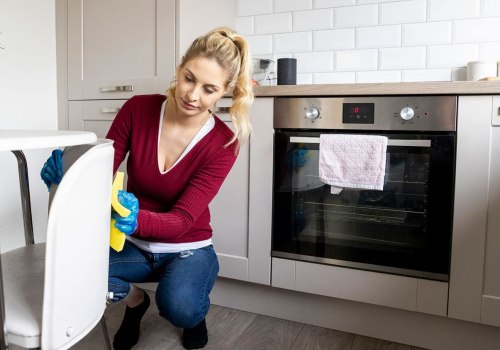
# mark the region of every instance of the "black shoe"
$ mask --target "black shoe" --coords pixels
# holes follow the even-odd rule
[[[125,314],[119,329],[116,333],[113,340],[113,348],[116,350],[130,350],[138,342],[140,334],[140,326],[141,320],[148,308],[150,304],[150,299],[147,293],[144,291],[144,299],[142,303],[132,308],[126,307]]]
[[[208,340],[208,334],[205,319],[203,319],[199,324],[192,328],[185,328],[183,332],[183,346],[187,349],[198,349],[202,348],[207,344]]]

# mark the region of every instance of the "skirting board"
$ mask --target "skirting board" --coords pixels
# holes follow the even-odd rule
[[[420,313],[333,298],[326,297],[222,278],[218,278],[210,296],[212,304],[313,325],[386,340],[430,349],[479,350],[486,350],[497,349],[500,343],[500,328]]]

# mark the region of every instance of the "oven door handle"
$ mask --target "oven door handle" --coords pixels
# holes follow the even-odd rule
[[[388,139],[388,146],[414,147],[431,147],[431,140],[418,140],[396,139]],[[305,137],[291,136],[289,143],[301,143],[320,144],[320,137]]]

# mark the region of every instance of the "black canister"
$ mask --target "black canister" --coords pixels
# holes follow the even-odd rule
[[[296,85],[297,77],[297,58],[279,58],[277,61],[277,70],[278,74],[277,85]]]

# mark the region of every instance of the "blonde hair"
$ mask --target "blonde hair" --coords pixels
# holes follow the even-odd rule
[[[245,38],[239,34],[226,27],[221,27],[213,30],[206,34],[195,39],[182,58],[178,69],[183,67],[190,60],[197,57],[202,57],[214,60],[227,72],[227,79],[225,88],[232,89],[232,104],[229,110],[230,116],[235,129],[235,136],[228,142],[226,146],[232,144],[237,138],[240,145],[244,144],[247,140],[251,132],[251,127],[249,115],[249,110],[254,98],[251,77],[252,70],[251,58],[248,44]],[[167,95],[170,101],[175,101],[175,82],[167,91]]]

